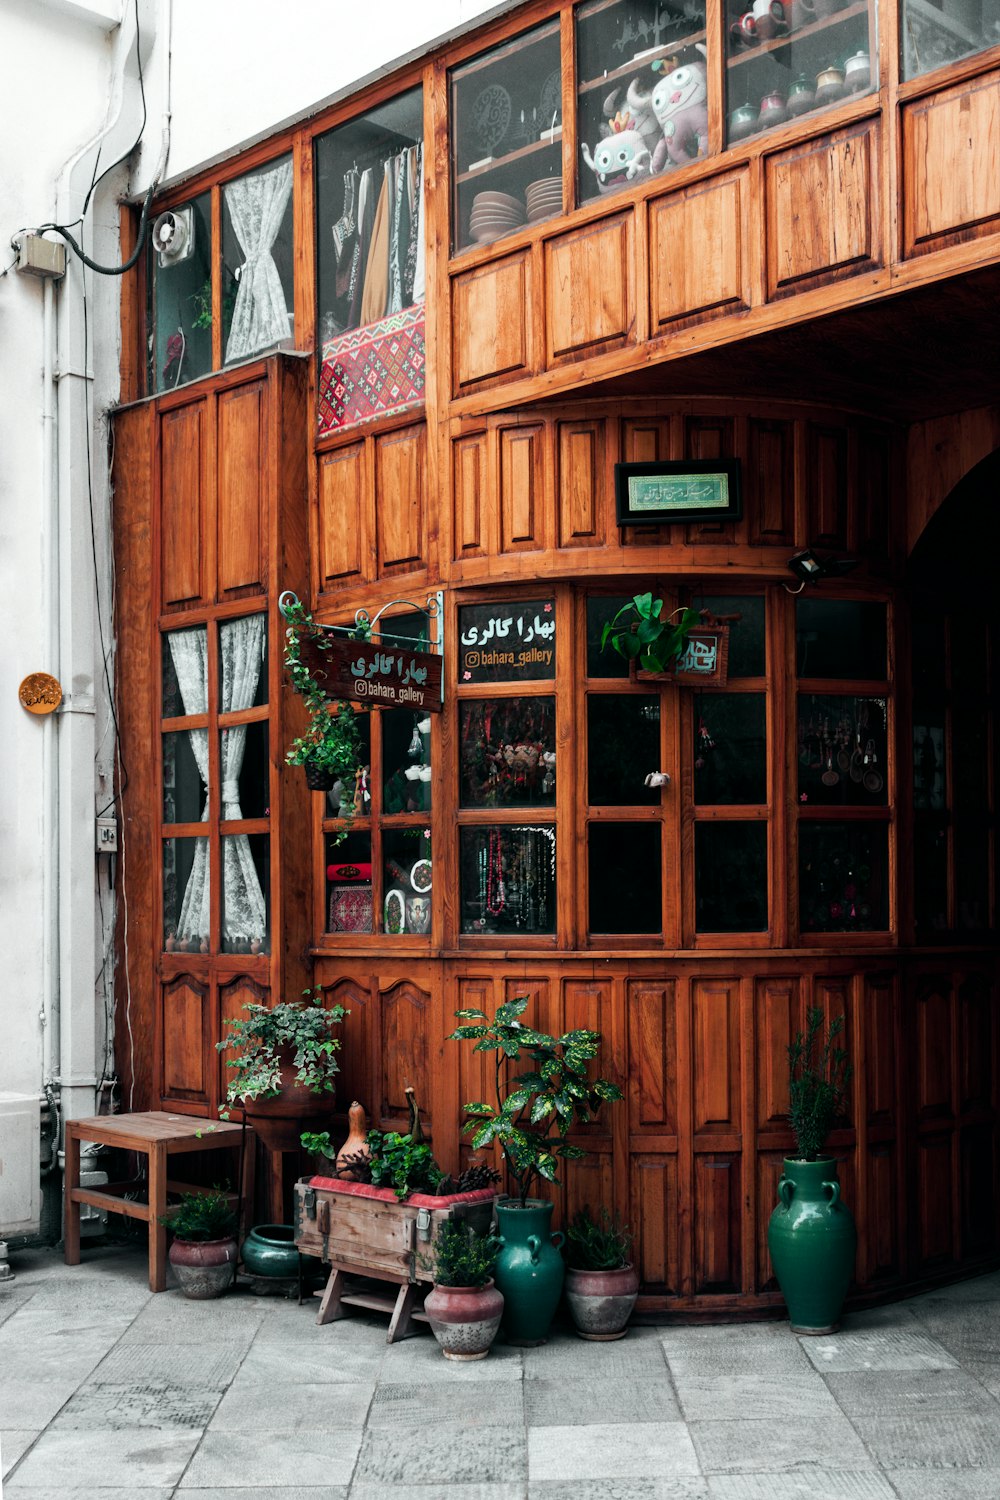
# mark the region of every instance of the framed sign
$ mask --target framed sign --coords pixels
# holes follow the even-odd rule
[[[729,521],[742,517],[742,500],[740,484],[740,464],[738,460],[717,459],[646,463],[619,463],[614,466],[617,525],[646,525],[693,521]]]
[[[696,626],[689,633],[685,649],[669,673],[662,674],[647,672],[639,668],[635,660],[630,663],[632,678],[637,681],[671,681],[681,685],[697,686],[705,689],[726,687],[728,674],[729,625],[724,623],[710,626]]]
[[[459,645],[458,682],[513,682],[551,679],[555,676],[556,626],[554,599],[535,600],[462,606],[459,610]]]
[[[300,656],[303,663],[321,685],[327,697],[348,699],[374,707],[403,707],[423,712],[441,712],[442,657],[437,654],[374,644],[324,632],[322,636],[304,634],[300,640]]]

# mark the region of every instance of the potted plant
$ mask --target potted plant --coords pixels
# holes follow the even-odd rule
[[[286,764],[303,767],[310,790],[329,792],[339,780],[346,788],[354,784],[361,760],[361,746],[357,718],[350,703],[342,700],[329,701],[322,687],[303,658],[302,643],[309,636],[322,651],[325,639],[299,601],[295,600],[283,607],[287,623],[285,662],[294,690],[305,700],[310,716],[305,732],[293,740],[286,754]],[[355,809],[349,796],[341,799],[340,810],[349,825]],[[345,827],[336,841],[340,842],[347,834]]]
[[[651,673],[668,674],[685,649],[690,633],[701,621],[701,611],[688,607],[683,607],[666,616],[662,615],[663,601],[648,593],[635,596],[620,608],[611,620],[604,623],[601,638],[601,649],[605,650],[609,644],[627,661]]]
[[[174,1233],[168,1256],[183,1294],[190,1299],[202,1300],[222,1296],[233,1283],[237,1260],[236,1215],[225,1192],[217,1187],[209,1191],[190,1191],[181,1195],[179,1204],[159,1220]]]
[[[472,1225],[461,1219],[452,1219],[441,1224],[434,1242],[434,1253],[430,1259],[420,1258],[424,1267],[432,1272],[435,1285],[424,1301],[424,1310],[433,1333],[446,1358],[459,1361],[481,1360],[487,1356],[500,1324],[505,1301],[492,1280],[501,1241],[495,1234],[479,1234]]]
[[[227,1089],[225,1119],[233,1106],[240,1106],[270,1151],[292,1149],[298,1144],[301,1120],[332,1113],[340,1038],[334,1032],[346,1013],[342,1006],[325,1007],[321,992],[306,989],[301,1002],[281,1002],[271,1007],[252,1001],[243,1006],[247,1018],[228,1019],[229,1036],[217,1044],[217,1050],[234,1049],[237,1055],[226,1065],[234,1071]]]
[[[638,1294],[639,1277],[630,1259],[633,1234],[603,1207],[598,1218],[585,1205],[574,1217],[566,1232],[565,1256],[567,1261],[566,1295],[577,1331],[584,1339],[599,1341],[617,1340],[625,1336],[628,1322]]]
[[[846,1052],[836,1042],[843,1029],[843,1017],[835,1018],[823,1039],[824,1015],[819,1007],[808,1010],[805,1037],[800,1031],[788,1047],[790,1122],[796,1145],[796,1156],[785,1159],[783,1175],[778,1184],[779,1203],[769,1219],[768,1243],[775,1274],[787,1304],[792,1332],[821,1335],[835,1331],[855,1266],[856,1233],[853,1217],[841,1200],[835,1158],[824,1153],[825,1144],[836,1117],[843,1111],[844,1089],[852,1073]]]
[[[474,1041],[474,1051],[495,1053],[495,1106],[485,1102],[466,1103],[464,1132],[472,1132],[472,1145],[477,1149],[499,1144],[509,1172],[517,1187],[517,1197],[497,1204],[498,1221],[503,1243],[497,1265],[496,1282],[505,1300],[505,1328],[509,1342],[529,1345],[544,1342],[561,1293],[564,1275],[563,1261],[557,1250],[564,1236],[551,1233],[552,1201],[528,1200],[535,1181],[557,1182],[558,1159],[571,1160],[587,1155],[583,1148],[566,1140],[572,1125],[589,1123],[604,1101],[622,1099],[621,1089],[605,1078],[589,1079],[588,1067],[600,1048],[600,1033],[579,1028],[557,1038],[533,1029],[518,1020],[528,1005],[527,997],[518,997],[498,1007],[492,1021],[478,1008],[455,1012],[463,1023],[450,1039]],[[524,1053],[531,1070],[515,1075],[507,1088],[505,1066],[519,1062]]]

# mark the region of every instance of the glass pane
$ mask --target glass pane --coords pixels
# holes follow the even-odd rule
[[[462,806],[553,805],[556,792],[555,698],[525,696],[515,699],[482,700],[460,704],[460,769]]]
[[[800,925],[803,932],[885,930],[888,925],[888,830],[885,824],[807,822],[799,820],[799,879]]]
[[[354,785],[346,788],[338,778],[331,790],[327,792],[327,805],[326,816],[337,817],[342,816],[342,804],[353,799],[355,816],[370,816],[372,811],[370,782],[371,744],[371,714],[367,711],[361,711],[356,716],[359,739],[360,769],[356,776]]]
[[[920,938],[943,932],[947,929],[947,839],[945,827],[939,821],[917,818],[914,832],[914,890],[916,931]]]
[[[916,606],[911,615],[912,653],[914,698],[920,700],[941,698],[945,691],[945,634],[940,618],[930,618],[924,609]]]
[[[559,25],[557,21],[540,26],[454,70],[450,76],[453,193],[452,253],[475,245],[492,243],[526,224],[549,219],[562,211],[561,150],[561,78]]]
[[[463,828],[460,833],[461,932],[471,934],[554,933],[556,916],[556,833],[553,827],[495,827]]]
[[[227,364],[273,347],[294,343],[292,159],[288,154],[222,186],[222,304],[224,360]]]
[[[162,715],[164,719],[207,713],[207,631],[204,625],[184,630],[171,632],[162,637],[161,655],[162,663]]]
[[[267,722],[261,721],[222,730],[220,735],[221,801],[220,816],[225,820],[258,818],[269,816],[270,798]]]
[[[388,414],[422,402],[424,389],[424,277],[423,92],[418,87],[318,137],[315,148],[317,263],[317,329],[320,361],[319,430],[337,430],[367,418]],[[361,342],[350,335],[361,326],[371,327],[371,335]]]
[[[768,925],[767,875],[767,824],[763,822],[696,822],[695,827],[695,873],[696,929],[699,933],[764,931]]]
[[[382,733],[383,809],[386,814],[430,810],[432,804],[431,715],[416,714],[406,709],[391,709],[380,712]]]
[[[606,650],[601,650],[601,640],[604,624],[612,619],[621,607],[629,602],[631,596],[621,595],[599,595],[587,597],[586,604],[587,654],[587,676],[594,678],[627,678],[629,674],[629,663],[609,645]]]
[[[550,598],[467,606],[459,609],[459,681],[476,683],[551,680],[556,674],[556,617],[554,603]]]
[[[696,608],[709,611],[718,618],[737,614],[741,618],[731,625],[729,636],[728,673],[730,678],[764,676],[766,669],[765,642],[765,610],[763,596],[699,594],[692,597],[691,604]]]
[[[989,924],[989,891],[988,887],[989,829],[982,821],[968,823],[956,821],[955,834],[956,925],[958,929],[968,931],[985,931]]]
[[[645,787],[646,775],[661,770],[660,701],[658,694],[591,694],[587,700],[588,726],[588,800],[591,806],[659,806],[662,799],[661,789]]]
[[[861,3],[842,4],[842,0],[754,0],[743,9],[731,11],[727,37],[727,139],[730,144],[794,118],[809,116],[838,104],[842,99],[867,93],[877,82],[877,60],[874,37],[869,34],[869,5]]]
[[[578,137],[581,143],[581,159],[578,165],[581,203],[646,182],[655,173],[686,164],[707,154],[708,113],[705,56],[705,9],[700,0],[637,0],[625,0],[609,5],[606,0],[595,0],[577,8]]]
[[[953,786],[954,810],[983,817],[989,812],[988,771],[989,746],[988,741],[987,712],[982,704],[965,700],[956,694],[952,714],[952,729],[951,746],[953,762]]]
[[[176,222],[173,245],[162,254],[150,246],[151,292],[150,388],[157,392],[172,389],[212,371],[211,214],[209,193],[204,193],[189,203],[172,209]]]
[[[234,712],[265,705],[268,701],[267,617],[263,613],[221,622],[219,628],[219,712]]]
[[[207,798],[208,759],[207,755],[208,735],[206,729],[163,734],[163,822],[168,823],[188,823],[200,821],[206,812]]]
[[[763,694],[729,694],[714,692],[695,694],[694,765],[695,802],[702,805],[766,804],[767,800],[765,698]]]
[[[934,716],[926,715],[923,722],[915,723],[913,729],[913,756],[914,806],[918,809],[939,812],[944,811],[946,806],[946,782],[944,713]]]
[[[951,617],[949,624],[951,683],[953,691],[981,696],[986,693],[988,685],[987,650],[987,623],[984,617],[969,610],[964,610],[960,615]]]
[[[267,834],[251,835],[238,834],[222,836],[222,948],[223,952],[254,953],[270,951],[270,840]]]
[[[170,838],[163,842],[163,919],[164,947],[167,952],[208,952],[210,937],[210,896],[209,843],[207,838]]]
[[[799,599],[796,603],[796,648],[798,677],[884,680],[887,670],[886,639],[886,607],[881,602]]]
[[[369,933],[373,931],[373,902],[371,836],[366,832],[352,831],[340,843],[329,837],[325,840],[326,870],[327,932]]]
[[[661,831],[659,823],[631,822],[627,823],[591,823],[588,828],[588,926],[591,934],[660,934],[662,929],[661,860],[660,849]]]
[[[386,832],[383,837],[384,891],[381,930],[387,934],[429,935],[431,928],[431,908],[433,877],[430,829],[408,829]]]
[[[887,801],[885,774],[887,758],[886,701],[880,698],[860,698],[825,695],[800,694],[798,700],[798,791],[800,804],[885,805]]]
[[[1000,41],[1000,6],[996,0],[903,0],[901,22],[902,77],[908,79],[994,46]]]

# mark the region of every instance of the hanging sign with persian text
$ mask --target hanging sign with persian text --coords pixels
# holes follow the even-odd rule
[[[357,640],[325,633],[320,637],[303,635],[300,641],[301,660],[330,699],[343,698],[373,707],[401,707],[424,712],[440,712],[442,708],[442,659],[440,655]]]
[[[542,599],[464,606],[459,609],[459,645],[458,682],[512,682],[550,679],[555,677],[556,649],[555,635],[556,625],[554,601]]]

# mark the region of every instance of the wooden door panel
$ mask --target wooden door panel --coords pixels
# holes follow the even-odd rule
[[[626,1009],[629,1044],[627,1103],[630,1134],[640,1132],[677,1135],[677,1048],[676,987],[674,982],[633,979],[626,984]]]
[[[267,486],[267,449],[265,419],[266,380],[220,393],[217,405],[217,545],[219,598],[252,588],[266,590]]]
[[[895,1125],[897,1104],[895,1079],[897,1042],[896,1035],[896,989],[894,977],[877,978],[869,976],[866,980],[863,1006],[867,1094],[867,1118],[869,1127],[882,1127]]]
[[[606,446],[605,422],[595,421],[557,422],[557,444],[558,546],[563,547],[600,546],[605,539],[609,489],[605,452]]]
[[[380,436],[375,441],[375,508],[378,543],[379,572],[426,565],[426,425],[422,424]]]
[[[501,380],[514,378],[530,372],[533,367],[531,334],[529,328],[532,288],[530,253],[526,251],[484,267],[453,277],[452,288],[453,392],[457,397]]]
[[[634,249],[634,220],[631,211],[599,221],[545,242],[546,330],[546,356],[548,365],[619,346],[635,339]]]
[[[732,418],[715,416],[691,416],[684,420],[684,455],[691,458],[709,460],[734,456],[734,423]],[[691,524],[684,528],[684,534],[688,543],[727,543],[735,541],[740,531],[745,534],[746,522],[728,523],[707,521]]]
[[[917,1058],[916,1074],[918,1119],[921,1123],[953,1119],[951,1084],[951,991],[946,976],[938,976],[927,981],[917,993],[915,1015]]]
[[[319,481],[319,572],[321,589],[327,589],[346,579],[368,578],[370,573],[367,567],[367,516],[364,441],[320,455],[318,467]]]
[[[983,1256],[995,1248],[997,1241],[996,1138],[992,1124],[970,1125],[961,1131],[960,1142],[961,1201],[960,1205],[961,1253],[963,1257]]]
[[[188,975],[181,975],[161,988],[162,1024],[162,1072],[165,1097],[208,1103],[208,1082],[205,1065],[206,1050],[210,1043],[208,1009],[210,992],[208,984]]]
[[[789,1093],[788,1086],[788,1046],[802,1026],[798,980],[790,978],[769,978],[756,981],[756,1023],[757,1121],[758,1129],[788,1128]]]
[[[228,1021],[246,1019],[242,1008],[249,1003],[267,1003],[269,991],[247,975],[243,975],[219,986],[219,1036],[212,1041],[224,1041],[230,1036]],[[218,1079],[219,1099],[225,1099],[232,1073],[229,1063],[236,1059],[237,1053],[232,1047],[216,1054],[218,1061]]]
[[[651,418],[626,418],[622,423],[622,462],[654,462],[668,459],[670,455],[670,425],[668,420]]]
[[[953,1252],[953,1227],[952,1194],[954,1181],[952,1141],[949,1133],[916,1141],[918,1262],[921,1269],[929,1269],[951,1261]]]
[[[881,433],[861,430],[858,435],[856,542],[849,542],[868,557],[883,559],[888,556],[890,547],[890,447],[888,439]]]
[[[487,555],[499,549],[496,531],[496,508],[490,493],[487,477],[487,434],[483,432],[456,440],[453,445],[453,476],[454,498],[453,525],[453,555],[456,560]]]
[[[854,1050],[849,1009],[850,980],[839,977],[828,979],[817,975],[813,989],[813,1005],[823,1011],[826,1031],[836,1019],[842,1018],[842,1029],[835,1045],[846,1051],[849,1059],[853,1056]],[[853,1119],[852,1075],[845,1084],[843,1113],[848,1120]]]
[[[868,1202],[865,1206],[864,1219],[867,1229],[867,1268],[859,1267],[859,1277],[863,1275],[867,1280],[888,1279],[899,1274],[899,1261],[897,1195],[899,1185],[894,1146],[890,1144],[880,1144],[870,1147],[867,1164]]]
[[[843,548],[847,543],[847,498],[848,494],[847,435],[844,428],[808,423],[806,434],[807,470],[810,477],[810,493],[808,501],[808,529],[811,540],[822,547]]]
[[[995,1082],[993,1071],[994,1045],[994,1004],[992,992],[985,976],[974,975],[966,979],[958,988],[960,1093],[958,1106],[962,1114],[992,1111],[994,1106]]]
[[[1000,231],[1000,164],[997,159],[997,142],[1000,137],[1000,74],[994,73],[962,82],[904,106],[901,113],[902,155],[903,253],[906,257],[923,254]]]
[[[499,435],[501,550],[507,552],[538,549],[548,544],[548,530],[546,519],[544,459],[543,448],[545,430],[542,424],[501,428]]]
[[[748,424],[748,455],[746,467],[746,500],[751,542],[756,545],[792,545],[794,540],[795,501],[794,488],[794,424],[778,420],[751,418]]]
[[[205,490],[204,457],[206,401],[202,400],[163,413],[160,422],[160,490],[161,600],[164,607],[198,602],[205,597],[203,530],[208,506]]]
[[[678,1223],[679,1215],[676,1156],[664,1154],[633,1153],[630,1159],[629,1212],[628,1222],[635,1235],[633,1252],[647,1290],[662,1294],[676,1294],[679,1290],[678,1249]]]
[[[694,979],[691,988],[692,996],[694,1079],[694,1129],[696,1135],[707,1133],[733,1133],[739,1131],[741,1074],[739,1046],[739,981],[735,979]]]
[[[767,230],[767,295],[771,300],[875,268],[881,263],[878,174],[879,148],[877,121],[868,120],[765,158],[765,207]]]
[[[769,1293],[778,1290],[768,1245],[768,1225],[771,1213],[778,1202],[778,1184],[783,1174],[785,1154],[781,1151],[758,1152],[757,1169],[756,1259],[756,1288],[758,1292]]]
[[[433,1119],[434,1087],[429,1067],[430,1047],[431,995],[405,978],[380,991],[381,1037],[379,1056],[381,1070],[380,1111],[384,1120],[405,1117],[407,1113],[406,1086],[412,1086],[423,1113],[429,1122]]]
[[[328,1007],[339,1004],[348,1012],[339,1029],[341,1048],[339,1055],[340,1072],[337,1081],[336,1109],[343,1114],[354,1099],[362,1103],[373,1126],[378,1106],[378,1081],[374,1074],[372,1061],[378,1044],[376,1007],[373,1003],[371,988],[360,978],[348,977],[322,986],[324,1004]]]
[[[472,1042],[449,1044],[455,1048],[457,1056],[459,1109],[463,1110],[467,1103],[484,1102],[495,1108],[496,1102],[495,1078],[495,1053],[476,1053]],[[457,988],[457,1009],[480,1009],[490,1018],[494,1012],[494,988],[492,979],[461,978]],[[461,1150],[463,1166],[473,1151],[469,1135],[463,1135]],[[501,1167],[501,1152],[495,1147],[492,1153],[496,1167]],[[464,1024],[456,1020],[455,1025]]]
[[[741,1165],[739,1156],[697,1153],[694,1161],[695,1293],[731,1293],[739,1290],[741,1283]]]
[[[650,324],[652,333],[750,307],[748,247],[742,230],[745,219],[748,172],[745,168],[649,202]]]

